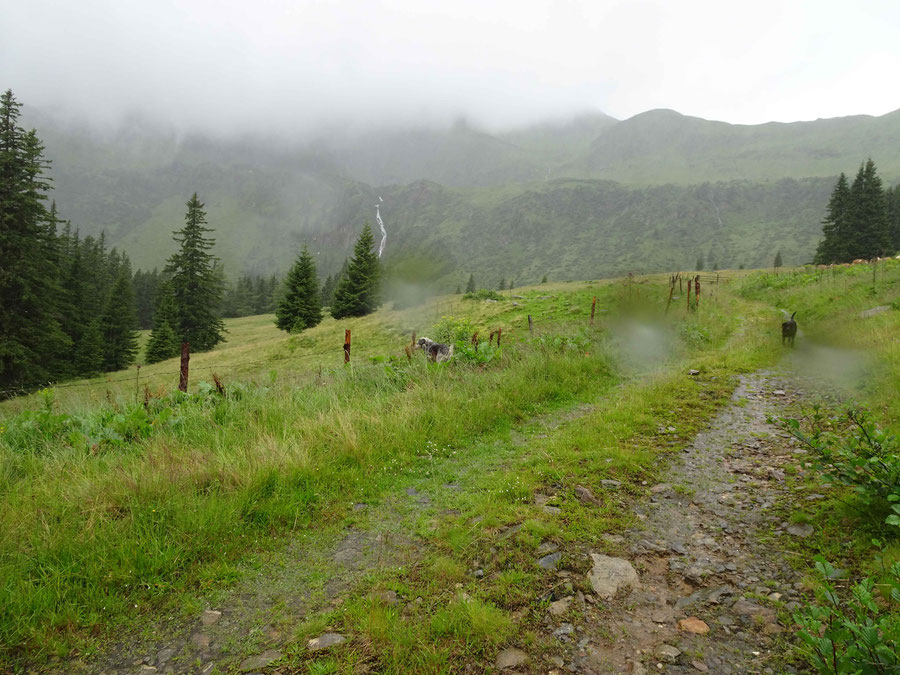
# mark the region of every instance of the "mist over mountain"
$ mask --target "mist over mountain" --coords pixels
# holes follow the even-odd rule
[[[380,196],[388,234],[385,262],[402,255],[425,254],[443,263],[445,285],[454,286],[473,272],[488,285],[502,278],[534,282],[547,273],[556,278],[581,278],[692,267],[699,254],[722,267],[767,265],[780,247],[787,265],[811,259],[830,189],[839,171],[852,172],[870,155],[889,185],[900,176],[900,112],[877,117],[860,116],[786,124],[736,125],[685,116],[670,110],[654,110],[620,121],[598,113],[491,134],[461,120],[450,126],[358,130],[348,134],[320,133],[302,141],[277,141],[257,134],[231,138],[182,133],[137,118],[111,129],[101,130],[26,108],[27,119],[45,143],[61,214],[86,234],[106,233],[108,242],[128,252],[137,268],[161,266],[172,250],[171,232],[181,225],[186,197],[196,190],[204,200],[227,273],[284,271],[304,242],[317,254],[322,276],[338,269],[364,221],[374,222],[374,205]]]

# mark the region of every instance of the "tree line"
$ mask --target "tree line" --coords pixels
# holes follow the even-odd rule
[[[893,254],[900,250],[900,185],[885,190],[873,160],[870,158],[860,166],[852,185],[848,182],[847,175],[841,173],[831,195],[823,225],[823,237],[818,246],[814,261],[817,265],[850,262],[855,259],[868,259]]]
[[[5,397],[25,387],[52,380],[97,374],[101,371],[120,368],[133,361],[136,350],[136,314],[129,259],[115,250],[107,251],[104,238],[82,237],[59,219],[55,204],[46,205],[50,181],[44,174],[50,163],[44,158],[44,147],[34,130],[26,131],[19,123],[21,105],[9,89],[0,96],[0,393]]]

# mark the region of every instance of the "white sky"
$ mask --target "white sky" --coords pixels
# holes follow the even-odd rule
[[[801,120],[856,114],[880,115],[900,107],[900,0],[783,1],[679,0],[594,1],[550,0],[292,0],[0,0],[0,89],[11,88],[24,104],[84,113],[104,122],[130,112],[187,128],[214,130],[303,130],[335,123],[445,123],[461,115],[492,129],[518,125],[595,109],[622,119],[652,108],[671,108],[686,114],[736,123]]]

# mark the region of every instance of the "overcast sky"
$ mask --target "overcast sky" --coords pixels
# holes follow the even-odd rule
[[[336,121],[390,123],[447,122],[461,115],[492,130],[590,110],[600,110],[620,119],[654,108],[671,108],[687,114],[736,123],[804,120],[853,114],[880,115],[900,107],[900,1],[831,0],[734,2],[727,0],[592,1],[482,0],[289,0],[0,0],[0,89],[11,88],[24,104],[86,113],[101,121],[134,112],[180,126],[214,131],[307,129]]]

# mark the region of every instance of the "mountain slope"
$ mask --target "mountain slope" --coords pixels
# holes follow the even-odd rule
[[[583,156],[560,168],[557,174],[611,179],[629,183],[649,184],[670,182],[684,184],[730,179],[761,180],[786,177],[835,176],[842,171],[850,173],[867,157],[873,157],[883,175],[892,180],[900,178],[900,127],[900,110],[880,117],[858,116],[786,124],[734,125],[685,116],[670,110],[654,110],[634,116],[609,128],[597,137]]]

